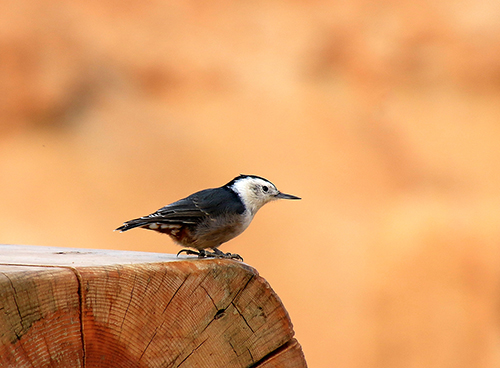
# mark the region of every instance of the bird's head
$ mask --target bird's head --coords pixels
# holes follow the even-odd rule
[[[293,195],[283,193],[279,191],[273,183],[266,179],[255,175],[240,175],[227,184],[225,185],[238,194],[247,210],[253,215],[264,205],[269,202],[279,199],[290,199],[299,200],[300,198]]]

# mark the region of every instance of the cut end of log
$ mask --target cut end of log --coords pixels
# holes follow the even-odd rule
[[[139,253],[140,263],[129,262],[136,252],[123,252],[0,245],[0,301],[0,361],[8,366],[69,367],[307,367],[300,345],[295,339],[291,321],[282,303],[266,281],[251,267],[236,261],[215,259],[199,260],[195,258],[167,259],[162,255],[151,253]],[[67,254],[72,254],[72,264],[68,265]]]

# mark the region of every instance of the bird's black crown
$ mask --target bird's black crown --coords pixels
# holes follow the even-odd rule
[[[259,179],[264,180],[274,185],[274,184],[267,179],[256,175],[250,175],[240,174],[240,175],[236,177],[226,184],[225,187],[231,188],[229,187],[231,187],[238,181],[245,178],[255,178]]]

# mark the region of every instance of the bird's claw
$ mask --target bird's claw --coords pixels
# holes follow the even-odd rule
[[[201,258],[205,256],[203,253],[189,249],[181,249],[177,254],[177,258],[180,254],[185,253],[187,254],[185,255],[197,255]]]
[[[185,253],[188,255],[197,255],[199,259],[200,258],[215,258],[232,259],[236,260],[243,261],[243,259],[239,254],[225,253],[215,248],[213,252],[211,252],[204,250],[197,251],[189,249],[182,249],[177,253],[177,257],[178,256],[183,253]]]

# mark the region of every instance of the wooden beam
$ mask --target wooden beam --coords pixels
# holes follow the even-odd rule
[[[290,319],[280,300],[268,284],[252,267],[237,261],[214,259],[200,259],[184,256],[178,258],[172,255],[151,253],[44,247],[0,245],[0,366],[13,367],[284,367],[302,368],[307,366],[300,346],[295,339]]]

